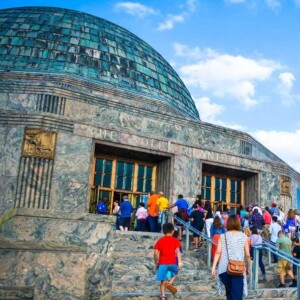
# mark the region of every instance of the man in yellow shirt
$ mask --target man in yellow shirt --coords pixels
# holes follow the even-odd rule
[[[158,220],[158,224],[161,229],[163,225],[167,220],[167,211],[169,207],[169,201],[168,199],[164,197],[164,193],[163,192],[159,192],[159,196],[160,196],[157,200],[157,206],[159,213]]]

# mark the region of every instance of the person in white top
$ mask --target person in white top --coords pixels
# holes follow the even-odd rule
[[[255,205],[252,209],[253,212],[256,208],[258,211],[258,213],[262,215],[262,209],[257,205]]]
[[[139,205],[139,207],[135,215],[137,219],[137,222],[136,231],[147,231],[146,228],[147,219],[148,215],[147,209],[145,209],[145,204],[141,202]]]
[[[273,222],[271,224],[269,228],[270,235],[270,239],[272,243],[276,244],[276,242],[278,238],[278,233],[282,228],[281,229],[281,225],[278,224],[278,220],[277,216],[273,216],[272,218]],[[275,255],[273,255],[273,263],[277,263],[278,261],[278,257]]]

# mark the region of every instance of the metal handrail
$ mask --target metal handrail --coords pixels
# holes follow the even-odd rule
[[[193,227],[188,223],[190,222],[186,222],[178,217],[176,215],[169,211],[167,211],[167,214],[171,217],[175,219],[176,221],[184,226],[186,231],[186,250],[189,250],[189,231],[195,233],[203,238],[207,243],[207,264],[210,268],[211,266],[211,250],[212,244],[216,245],[218,244],[209,237]]]
[[[277,248],[270,243],[264,243],[260,244],[253,245],[254,251],[253,266],[250,278],[250,288],[254,290],[258,289],[257,288],[258,279],[259,257],[259,251],[266,250],[270,253],[272,253],[275,255],[280,257],[280,258],[285,260],[294,265],[293,266],[293,267],[297,267],[297,299],[300,299],[300,260],[285,252]]]

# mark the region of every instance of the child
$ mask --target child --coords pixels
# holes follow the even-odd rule
[[[181,254],[180,249],[181,245],[177,238],[173,237],[174,231],[174,227],[172,223],[165,223],[163,226],[163,230],[164,236],[157,241],[154,247],[154,263],[157,269],[157,280],[161,282],[160,284],[161,300],[166,300],[165,289],[167,289],[173,294],[177,293],[177,288],[173,284],[175,277],[178,272],[178,269],[181,269],[182,265]],[[168,272],[171,272],[171,277],[168,283]],[[178,266],[177,263],[177,258],[178,260]]]
[[[146,226],[148,214],[147,209],[145,209],[145,204],[141,202],[139,205],[139,207],[135,215],[137,219],[137,224],[136,231],[146,231]]]

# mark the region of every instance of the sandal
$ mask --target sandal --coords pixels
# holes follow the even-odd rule
[[[160,300],[167,300],[166,296],[162,296],[161,295]]]
[[[168,291],[172,293],[173,295],[177,293],[177,288],[171,284],[169,282],[168,284],[167,282],[166,287],[168,290]]]

